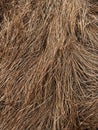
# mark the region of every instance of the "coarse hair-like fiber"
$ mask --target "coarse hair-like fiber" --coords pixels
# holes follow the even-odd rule
[[[98,1],[96,0],[0,0],[0,130],[98,130]]]

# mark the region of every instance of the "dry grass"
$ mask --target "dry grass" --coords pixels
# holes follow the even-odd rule
[[[98,130],[98,4],[97,0],[18,0],[0,0],[0,130]]]

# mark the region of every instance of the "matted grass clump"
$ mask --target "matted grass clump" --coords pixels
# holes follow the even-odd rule
[[[0,0],[0,130],[98,130],[98,1],[96,0]]]

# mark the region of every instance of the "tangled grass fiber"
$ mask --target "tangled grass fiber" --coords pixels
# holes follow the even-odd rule
[[[98,1],[96,0],[0,0],[0,130],[98,130]]]

